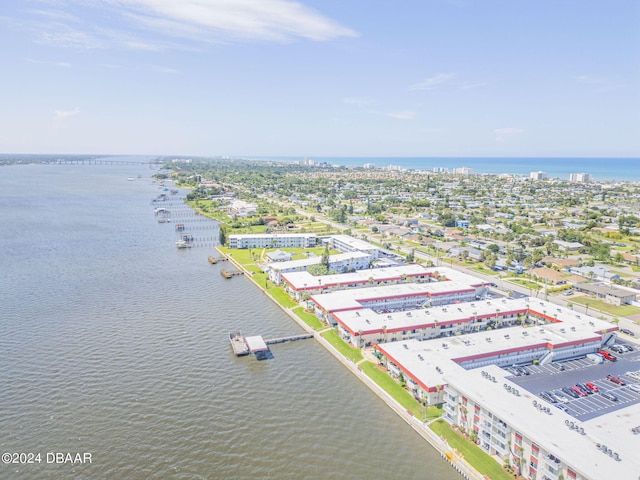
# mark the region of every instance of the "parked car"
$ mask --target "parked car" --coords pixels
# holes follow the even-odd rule
[[[550,395],[549,392],[543,391],[544,392],[540,392],[539,397],[549,402],[550,403],[557,403],[557,400]]]
[[[572,294],[575,293],[571,290],[566,290],[563,295],[568,296],[574,295]]]
[[[606,359],[613,362],[617,360],[617,359],[615,356],[608,352],[604,350],[599,350],[597,353],[602,356]]]
[[[637,393],[640,393],[640,384],[631,384],[631,386],[630,384],[628,388]]]
[[[579,395],[570,388],[568,387],[562,387],[562,389],[561,389],[563,392],[571,397],[575,398],[579,398]]]
[[[560,371],[564,371],[565,370],[565,366],[563,364],[559,363],[552,363],[551,365],[556,368]]]
[[[575,393],[580,397],[585,396],[587,396],[587,393],[579,387],[576,385],[574,385],[569,387],[569,389]]]
[[[587,387],[585,383],[577,383],[576,386],[578,387],[582,390],[587,394],[592,394],[593,392]]]
[[[640,381],[640,371],[633,371],[629,372],[626,372],[625,375],[633,379]]]
[[[555,406],[561,410],[566,412],[570,411],[568,409],[565,405],[561,404],[556,404]]]
[[[593,393],[597,393],[599,390],[598,386],[591,382],[586,382],[585,385],[587,389]]]
[[[616,396],[610,392],[609,392],[605,390],[600,390],[600,395],[605,398],[612,401],[616,401],[618,400],[617,396]]]
[[[635,335],[631,330],[624,328],[623,328],[619,330],[621,332],[631,336],[635,336]]]
[[[619,385],[625,385],[626,383],[626,382],[617,376],[611,375],[607,375],[606,378],[608,380]]]
[[[569,402],[568,398],[561,393],[557,392],[553,392],[553,396],[561,403],[565,404]]]
[[[610,347],[610,348],[612,351],[620,354],[625,353],[627,350],[623,345],[615,344]]]

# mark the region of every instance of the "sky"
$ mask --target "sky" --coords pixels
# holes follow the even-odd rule
[[[640,157],[640,3],[636,0],[13,0],[0,4],[0,153],[71,153],[228,156],[537,156]]]

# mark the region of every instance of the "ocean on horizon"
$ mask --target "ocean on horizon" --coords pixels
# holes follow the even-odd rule
[[[445,168],[452,172],[454,168],[461,167],[472,168],[475,174],[510,174],[527,176],[532,172],[542,171],[547,173],[550,178],[558,178],[562,180],[568,180],[571,173],[588,173],[595,181],[629,181],[636,182],[640,181],[640,158],[579,157],[437,157],[367,156],[314,156],[310,155],[309,158],[317,162],[324,162],[335,165],[346,166],[362,165],[370,163],[380,168],[392,165],[400,166],[409,169],[432,170],[436,168]],[[302,160],[306,157],[284,156],[280,157],[272,156],[250,157],[254,160],[265,160],[290,162]]]

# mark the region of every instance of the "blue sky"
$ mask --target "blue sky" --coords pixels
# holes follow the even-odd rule
[[[440,156],[640,156],[640,2],[633,0],[230,0],[24,0],[1,3],[0,18],[2,114],[0,118],[0,153],[79,153],[268,156],[376,155]]]

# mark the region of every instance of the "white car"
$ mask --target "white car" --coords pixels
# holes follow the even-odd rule
[[[637,393],[640,393],[640,384],[631,384],[627,387],[633,391]]]
[[[554,392],[553,394],[557,400],[564,404],[569,403],[569,401],[567,397],[561,393],[557,392],[559,393]]]
[[[626,372],[625,375],[633,379],[638,380],[640,381],[640,371],[635,371],[633,372]]]

